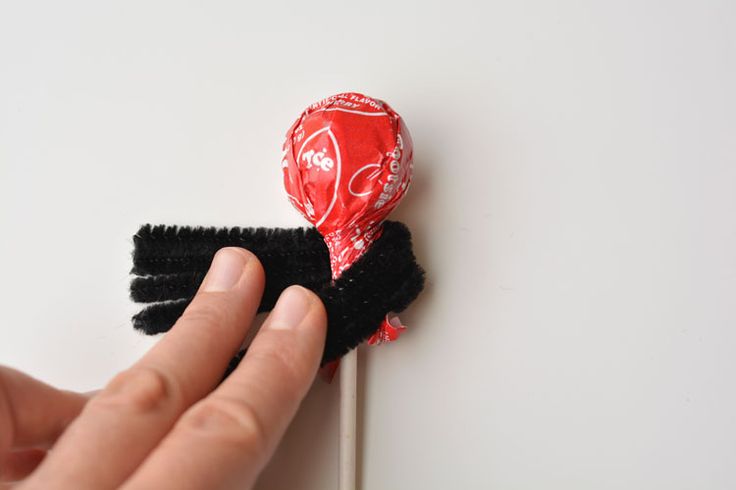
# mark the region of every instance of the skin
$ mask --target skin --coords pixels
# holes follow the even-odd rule
[[[316,375],[325,340],[326,316],[323,305],[314,293],[295,285],[285,290],[235,371],[220,385],[221,375],[244,339],[258,307],[264,286],[264,270],[254,254],[240,248],[220,249],[196,296],[174,327],[137,362],[114,377],[102,391],[86,394],[58,390],[11,368],[0,367],[0,482],[0,488],[39,489],[144,489],[155,488],[202,489],[251,488],[277,446]]]

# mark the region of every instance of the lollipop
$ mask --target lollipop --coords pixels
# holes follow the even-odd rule
[[[383,221],[402,199],[411,182],[413,149],[411,137],[401,117],[385,102],[357,93],[342,93],[322,100],[309,106],[288,131],[283,147],[282,163],[285,190],[292,203],[322,234],[329,251],[333,279],[337,278],[361,256],[381,234]],[[377,332],[369,339],[369,344],[396,339],[403,327],[396,319],[387,317]]]
[[[308,107],[287,132],[282,161],[284,183],[289,199],[314,227],[306,229],[258,228],[224,228],[153,225],[143,225],[134,236],[132,300],[148,305],[132,318],[136,330],[153,335],[169,330],[193,298],[217,250],[223,247],[236,246],[247,248],[260,259],[266,275],[265,289],[258,311],[270,311],[282,291],[291,284],[299,284],[315,291],[324,304],[329,319],[322,364],[327,373],[333,373],[341,356],[340,489],[352,489],[355,485],[356,347],[365,340],[372,343],[394,340],[404,328],[392,312],[402,312],[418,295],[424,287],[424,272],[414,257],[409,230],[403,224],[384,220],[405,194],[412,176],[412,140],[402,120],[385,102],[355,93],[344,93],[327,98]],[[233,359],[226,375],[235,367],[244,354],[244,349]]]
[[[359,259],[381,234],[383,221],[404,195],[411,181],[413,149],[410,135],[400,116],[385,102],[356,93],[342,93],[310,105],[288,131],[283,148],[282,166],[284,173],[284,185],[291,202],[321,233],[329,250],[332,278],[336,279]],[[357,369],[356,351],[346,355],[341,380],[340,472],[340,489],[355,488],[356,387]],[[369,341],[373,343],[395,339],[404,327],[387,316]],[[331,377],[332,371],[328,367],[326,376]]]
[[[246,247],[260,259],[266,274],[266,284],[259,311],[270,311],[282,290],[293,283],[313,289],[322,299],[328,314],[328,329],[322,364],[336,360],[364,341],[378,343],[395,339],[404,328],[392,312],[402,312],[418,295],[424,287],[424,272],[413,255],[410,232],[403,224],[384,220],[406,192],[412,176],[412,140],[402,120],[385,102],[354,93],[346,93],[327,98],[308,107],[288,130],[282,157],[283,180],[290,201],[315,227],[306,229],[260,228],[222,228],[156,225],[143,225],[134,236],[132,300],[148,305],[133,317],[133,327],[149,335],[168,331],[195,295],[216,250],[224,246]]]

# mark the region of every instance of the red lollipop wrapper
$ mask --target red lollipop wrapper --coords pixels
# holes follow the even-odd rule
[[[284,185],[290,201],[318,230],[324,238],[329,250],[333,279],[338,278],[344,270],[352,265],[381,234],[383,221],[402,199],[411,182],[413,149],[411,137],[401,117],[385,102],[357,93],[342,93],[322,100],[309,106],[289,129],[283,147],[282,166],[284,174]],[[369,343],[395,340],[403,327],[396,317],[387,317],[377,332],[369,339]]]

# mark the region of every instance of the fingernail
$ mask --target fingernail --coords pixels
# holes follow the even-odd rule
[[[206,292],[214,292],[227,291],[236,285],[242,274],[245,265],[247,261],[246,255],[231,249],[225,248],[219,250],[215,255],[209,270],[203,281],[202,290]]]
[[[286,330],[296,328],[301,322],[309,310],[310,306],[310,301],[308,297],[308,293],[301,287],[297,286],[293,286],[286,289],[279,298],[269,318],[268,323],[269,328],[280,330]]]

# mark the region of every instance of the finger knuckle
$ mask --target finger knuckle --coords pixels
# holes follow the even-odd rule
[[[187,412],[181,421],[184,429],[203,433],[219,442],[231,444],[242,450],[263,453],[267,451],[268,437],[262,417],[252,404],[245,401],[222,397],[202,401]]]
[[[179,320],[180,323],[188,322],[210,326],[213,328],[223,327],[231,323],[232,317],[230,305],[222,298],[216,297],[211,297],[206,299],[202,299],[192,302],[184,312]]]
[[[262,344],[263,348],[253,351],[254,357],[258,357],[260,362],[265,365],[271,366],[271,370],[279,373],[281,379],[290,386],[297,386],[302,384],[307,378],[314,368],[309,361],[308,355],[304,350],[303,346],[299,345],[293,338],[280,336],[275,336]]]
[[[120,373],[114,377],[103,391],[89,402],[98,407],[124,407],[138,413],[144,413],[157,410],[165,403],[173,398],[174,390],[172,381],[161,371],[147,367],[134,367]]]

